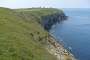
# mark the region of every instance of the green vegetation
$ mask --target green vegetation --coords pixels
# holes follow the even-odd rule
[[[48,33],[49,32],[45,31],[37,21],[41,21],[40,18],[40,16],[47,15],[53,13],[55,13],[57,11],[58,13],[58,10],[56,9],[42,9],[38,8],[40,9],[36,8],[38,9],[33,8],[31,9],[32,8],[28,9],[21,9],[13,10],[6,8],[0,8],[0,60],[56,60],[56,58],[52,55],[45,49],[45,45],[47,42],[46,37]]]
[[[25,17],[26,15],[26,19],[27,17],[30,18],[28,17],[32,18],[29,16],[33,16],[31,17],[36,19],[33,19],[37,21],[37,22],[41,22],[41,17],[43,16],[52,15],[56,13],[63,13],[63,11],[55,8],[30,8],[26,9],[18,9],[14,10],[20,13],[25,15],[23,16]]]

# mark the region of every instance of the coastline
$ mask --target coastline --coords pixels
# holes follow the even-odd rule
[[[43,8],[39,8],[39,11],[38,8],[32,9],[34,8],[31,8],[32,12],[31,10],[31,15],[33,15],[33,19],[34,18],[38,18],[34,20],[36,21],[36,22],[41,25],[42,28],[45,28],[43,29],[45,33],[46,30],[47,34],[45,36],[44,40],[48,41],[46,42],[46,46],[45,50],[46,48],[48,52],[52,55],[58,58],[55,60],[76,60],[74,56],[72,55],[74,54],[72,54],[64,48],[63,43],[62,42],[58,43],[57,39],[53,38],[55,37],[53,36],[49,33],[49,31],[54,24],[59,23],[64,20],[67,20],[68,16],[66,16],[62,10],[54,9],[52,9],[48,8],[50,9],[46,8],[42,9]],[[19,11],[26,12],[25,10],[28,10],[26,9],[24,10],[21,10]],[[37,11],[33,14],[32,11],[34,10]],[[41,39],[41,37],[38,38]],[[39,41],[41,41],[40,39]]]
[[[64,20],[67,20],[68,16],[65,15],[63,11],[63,13],[57,13],[59,12],[55,13],[54,14],[41,17],[42,19],[42,20],[41,24],[48,33],[47,38],[47,47],[46,47],[49,52],[50,53],[56,57],[57,57],[57,60],[77,60],[72,53],[65,48],[62,42],[60,42],[56,39],[55,39],[53,35],[49,33],[49,31],[54,24],[59,23]]]
[[[47,48],[45,48],[49,53],[57,58],[56,60],[77,60],[74,56],[74,55],[69,52],[64,46],[62,42],[58,43],[60,42],[56,41],[58,40],[53,37],[55,36],[51,36],[53,35],[49,33],[49,31],[52,27],[54,25],[57,23],[60,23],[62,21],[67,20],[68,16],[66,16],[64,12],[61,10],[54,8],[43,8],[45,9],[41,8],[33,8],[35,9],[31,8],[30,11],[26,9],[20,10],[22,9],[18,9],[19,13],[21,11],[22,12],[26,12],[23,14],[27,14],[27,11],[29,11],[29,17],[30,16],[34,17],[32,19],[32,21],[35,17],[35,21],[39,24],[40,24],[40,27],[43,28],[43,32],[46,32],[45,36],[41,37],[40,35],[38,38],[40,43],[43,44],[42,41],[46,40],[44,41],[47,41],[43,43],[46,45],[43,45]],[[28,15],[24,15],[27,16],[28,16]],[[38,34],[40,34],[39,32]]]
[[[0,50],[1,52],[0,53],[1,57],[0,55],[0,60],[10,60],[10,59],[14,60],[16,57],[16,60],[21,60],[19,59],[28,60],[68,60],[66,59],[70,60],[70,59],[74,60],[74,58],[71,58],[71,53],[69,56],[66,49],[64,49],[62,42],[60,45],[57,41],[54,37],[55,36],[53,36],[49,34],[49,30],[52,26],[54,24],[58,23],[63,20],[67,18],[66,17],[64,13],[60,10],[60,13],[59,10],[55,9],[49,9],[51,8],[47,9],[48,8],[44,9],[39,8],[33,9],[34,8],[29,9],[21,10],[23,9],[18,10],[14,10],[5,8],[0,8],[0,12],[2,13],[0,18],[1,20],[0,25],[1,23],[0,27],[1,27],[0,33],[1,37],[0,43],[1,41],[1,47],[4,47]],[[41,24],[42,21],[46,22],[43,25],[43,23]],[[42,18],[43,15],[43,20]]]
[[[63,44],[59,43],[54,37],[54,35],[53,37],[50,33],[47,38],[48,42],[48,46],[47,50],[52,54],[57,57],[58,60],[77,60],[72,53],[71,53],[66,49],[64,48]]]

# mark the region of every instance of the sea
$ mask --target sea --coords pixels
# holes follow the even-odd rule
[[[55,24],[57,25],[53,25],[51,30],[50,31],[51,34],[54,35],[55,38],[63,43],[66,49],[70,51],[75,57],[76,58],[79,60],[90,60],[90,9],[88,8],[65,8],[67,9],[63,9],[65,14],[69,17],[68,18],[67,20],[60,21],[62,22]]]

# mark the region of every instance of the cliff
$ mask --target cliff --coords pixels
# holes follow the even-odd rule
[[[63,20],[66,20],[67,18],[67,17],[62,10],[57,9],[53,8],[31,8],[27,9],[17,9],[18,12],[20,12],[26,16],[31,15],[29,16],[31,16],[32,14],[33,18],[38,19],[36,21],[41,24],[44,28],[45,30],[49,31],[51,29],[52,25],[58,23]],[[28,14],[29,15],[27,15],[27,14]]]
[[[50,48],[47,46],[53,46],[48,39],[51,38],[47,36],[49,36],[49,32],[46,31],[50,29],[52,25],[64,19],[67,19],[64,16],[63,11],[61,10],[56,9],[52,8],[36,8],[20,9],[14,9],[4,8],[0,8],[0,60],[57,60],[56,56],[48,51],[50,51]]]
[[[60,21],[68,19],[67,18],[67,17],[64,13],[60,13],[58,12],[56,13],[55,13],[51,15],[43,16],[41,17],[43,21],[41,23],[44,28],[49,31],[51,29],[52,25],[53,25],[60,22]]]

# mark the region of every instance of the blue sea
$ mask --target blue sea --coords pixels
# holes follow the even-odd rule
[[[52,29],[50,31],[55,37],[56,38],[61,41],[62,41],[66,49],[67,47],[68,51],[69,49],[71,53],[73,53],[76,58],[80,60],[90,60],[90,9],[86,8],[88,9],[84,8],[78,9],[72,8],[74,9],[64,9],[65,14],[68,16],[68,19],[60,22],[61,23],[58,23],[52,27]]]

